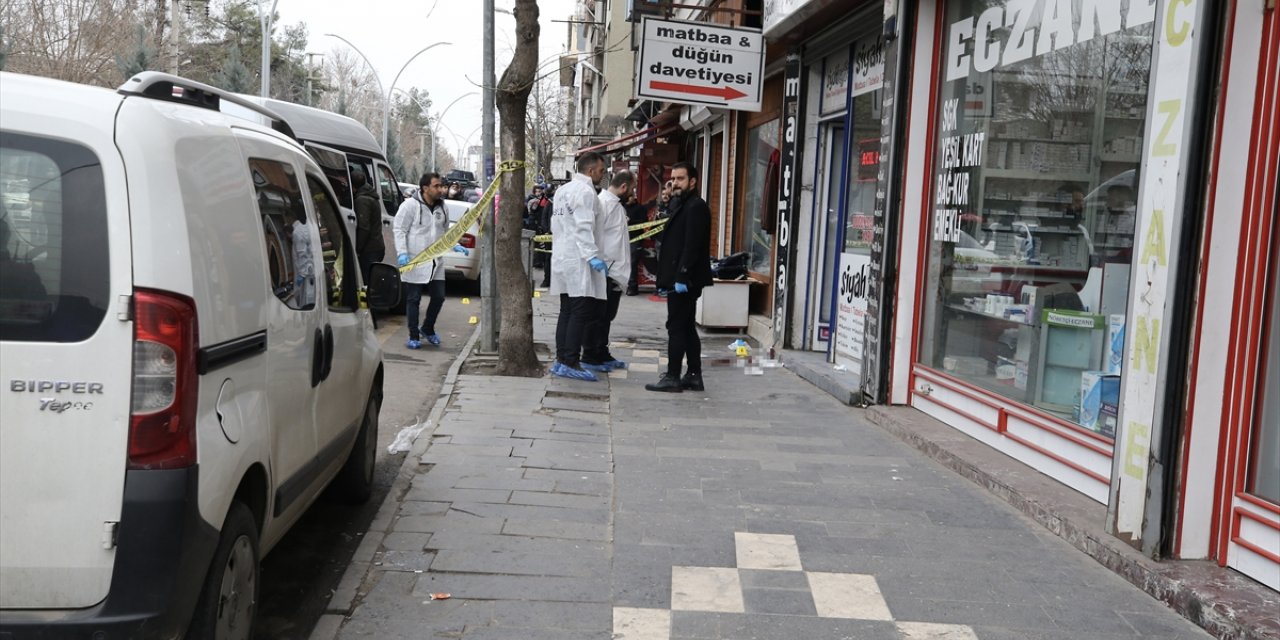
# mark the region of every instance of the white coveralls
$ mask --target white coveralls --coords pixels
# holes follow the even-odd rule
[[[394,222],[394,236],[397,255],[408,253],[411,260],[433,243],[447,231],[449,224],[447,210],[443,202],[438,199],[434,208],[426,204],[419,191],[402,203],[397,212]],[[434,280],[445,280],[445,271],[442,256],[435,259],[424,262],[401,274],[401,281],[408,283],[426,284]]]
[[[597,245],[597,234],[602,222],[603,209],[596,195],[591,178],[578,172],[572,180],[559,188],[554,197],[551,221],[552,242],[550,295],[568,294],[571,298],[590,297],[603,300],[607,298],[606,274],[590,268],[589,259],[597,256],[608,262]]]
[[[631,249],[629,241],[628,221],[625,209],[618,196],[606,189],[600,192],[598,198],[604,210],[603,214],[595,229],[595,235],[598,248],[601,252],[600,257],[609,265],[608,277],[616,282],[620,290],[625,291],[628,287],[631,270]]]

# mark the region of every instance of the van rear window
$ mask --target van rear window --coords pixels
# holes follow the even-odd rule
[[[103,321],[109,301],[109,259],[107,233],[107,213],[102,171],[98,157],[85,146],[65,141],[0,131],[0,341],[77,342],[89,338]]]

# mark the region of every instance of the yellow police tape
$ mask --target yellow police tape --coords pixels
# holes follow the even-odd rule
[[[497,173],[479,200],[442,235],[433,243],[403,266],[399,267],[400,272],[404,273],[425,262],[436,259],[452,249],[472,225],[477,222],[494,197],[500,184],[500,178],[503,174],[520,169],[527,164],[522,161],[504,161],[498,167]],[[480,229],[482,234],[485,230],[485,225],[481,224]]]
[[[663,218],[658,220],[632,225],[627,227],[628,231],[634,231],[648,229],[643,233],[629,238],[629,243],[633,244],[653,236],[660,232],[668,219]],[[550,243],[554,240],[552,234],[543,234],[534,236],[533,241],[540,243]],[[535,248],[536,252],[550,253],[550,249]]]

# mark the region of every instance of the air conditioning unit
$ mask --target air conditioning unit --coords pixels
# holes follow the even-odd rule
[[[625,19],[629,22],[639,22],[645,14],[658,17],[663,17],[663,10],[664,0],[626,0],[625,9]]]
[[[685,130],[692,130],[700,127],[708,121],[712,119],[715,114],[712,110],[706,106],[700,105],[687,105],[680,108],[680,125]]]

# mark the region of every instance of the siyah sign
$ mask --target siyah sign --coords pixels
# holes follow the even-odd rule
[[[639,66],[637,75],[636,98],[705,105],[744,111],[760,111],[763,80],[764,40],[759,30],[724,27],[702,23],[661,20],[646,16],[642,22]]]

